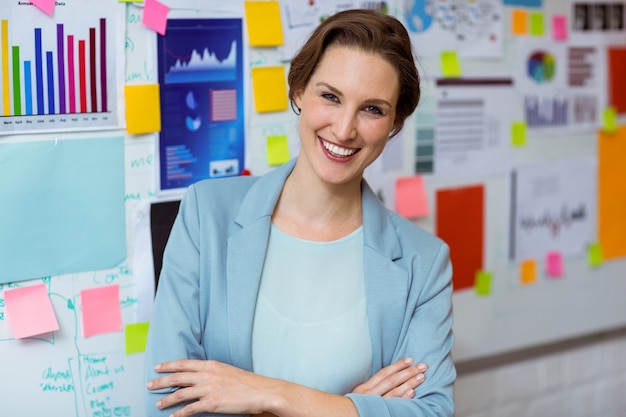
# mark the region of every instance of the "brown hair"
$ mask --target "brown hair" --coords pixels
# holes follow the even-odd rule
[[[337,45],[356,48],[379,55],[394,67],[398,76],[400,90],[396,110],[396,119],[390,136],[394,136],[402,129],[404,122],[413,112],[417,106],[420,96],[420,78],[415,63],[415,57],[409,35],[402,23],[395,18],[376,11],[363,9],[351,9],[334,14],[319,25],[292,60],[288,76],[289,96],[292,108],[296,109],[295,100],[296,95],[304,90],[327,48],[331,45]]]

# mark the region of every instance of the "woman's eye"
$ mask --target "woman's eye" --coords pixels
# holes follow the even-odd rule
[[[338,100],[337,96],[331,93],[324,93],[323,92],[322,97],[330,101],[337,102]]]
[[[384,114],[382,110],[378,107],[374,106],[367,106],[365,109],[366,112],[378,115],[382,115]]]

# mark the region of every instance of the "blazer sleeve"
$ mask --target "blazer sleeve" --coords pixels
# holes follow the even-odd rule
[[[149,330],[145,356],[144,375],[147,381],[162,376],[154,371],[154,366],[160,362],[182,359],[207,359],[201,343],[203,330],[200,317],[199,304],[199,222],[195,189],[192,185],[187,191],[181,203],[178,214],[172,228],[164,253],[162,270],[160,276]],[[154,406],[159,399],[175,389],[161,390],[151,392],[146,389],[145,399],[146,417],[167,416],[174,412],[173,408],[160,411]]]
[[[433,256],[414,254],[409,264],[410,286],[405,321],[402,334],[395,349],[392,362],[408,356],[413,357],[415,361],[423,362],[428,365],[425,381],[417,388],[415,397],[410,400],[397,398],[387,399],[377,395],[351,394],[347,395],[354,403],[361,417],[435,417],[454,416],[454,383],[456,373],[451,354],[453,342],[452,321],[452,268],[449,257],[449,247],[437,239],[438,243],[433,250],[432,244],[425,252],[434,252]],[[392,341],[383,341],[383,343],[395,343]]]

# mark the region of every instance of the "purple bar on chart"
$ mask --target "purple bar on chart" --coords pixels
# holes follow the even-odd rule
[[[101,112],[108,112],[107,99],[107,78],[106,67],[107,63],[106,58],[106,19],[102,18],[100,20],[100,73],[101,95]]]
[[[59,113],[62,114],[66,113],[65,98],[66,97],[65,90],[65,84],[64,45],[63,24],[57,24],[57,56],[58,78],[58,85],[59,107]]]
[[[53,55],[52,51],[46,51],[47,77],[48,106],[48,114],[51,115],[55,114],[55,98],[54,89],[55,91],[54,82],[54,72]]]
[[[68,76],[69,100],[69,113],[76,113],[76,103],[75,96],[76,92],[75,85],[76,80],[75,79],[74,56],[74,36],[68,34],[67,39]]]
[[[37,97],[37,114],[42,116],[45,112],[44,103],[44,94],[43,90],[44,86],[43,76],[42,45],[42,37],[41,28],[35,28],[35,77]]]
[[[89,64],[90,88],[91,112],[98,112],[97,103],[97,95],[96,72],[96,35],[95,28],[89,28]]]

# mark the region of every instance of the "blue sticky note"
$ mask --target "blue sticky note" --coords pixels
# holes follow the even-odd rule
[[[7,143],[0,144],[0,283],[32,279],[40,277],[110,268],[118,265],[126,258],[124,196],[125,190],[124,167],[124,137],[97,138]]]
[[[507,6],[525,7],[534,8],[539,8],[543,7],[543,0],[503,0],[503,4]]]

